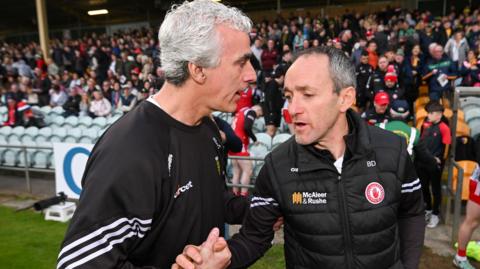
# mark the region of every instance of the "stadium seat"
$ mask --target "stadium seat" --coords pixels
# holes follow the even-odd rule
[[[6,141],[7,139],[7,137],[11,134],[12,130],[13,129],[9,126],[5,126],[0,128],[0,137],[3,137]]]
[[[105,128],[107,125],[107,119],[104,117],[97,117],[93,119],[92,124],[92,125],[97,126],[101,129]]]
[[[463,109],[464,108],[468,106],[479,106],[480,104],[480,97],[468,97],[464,98],[461,98],[460,101],[460,105]]]
[[[255,120],[253,126],[253,131],[256,132],[265,132],[266,128],[265,125],[265,121],[264,117],[260,117]]]
[[[27,134],[33,137],[35,137],[39,132],[39,128],[34,126],[32,126],[25,129],[25,134]]]
[[[50,106],[44,106],[40,108],[41,112],[46,116],[49,115],[52,109]]]
[[[50,149],[38,149],[32,156],[32,167],[39,168],[44,168],[44,169],[48,167],[48,162],[49,162],[48,158],[49,154],[53,151]],[[47,147],[51,148],[52,144],[49,142],[40,142],[36,144],[38,145],[37,146]]]
[[[17,157],[19,152],[22,150],[19,148],[7,148],[3,153],[2,159],[3,161],[3,165],[8,166],[16,166],[18,161]],[[21,142],[19,141],[14,141],[10,142],[9,140],[9,145],[14,146],[21,146]]]
[[[263,158],[269,153],[269,148],[265,145],[262,143],[260,144],[250,144],[249,149],[249,151],[252,157],[256,157]]]
[[[67,131],[67,135],[70,136],[77,138],[77,139],[81,137],[82,135],[82,129],[80,128],[68,128]]]
[[[119,115],[114,115],[116,116],[112,116],[107,119],[107,125],[111,125],[123,116]]]
[[[471,136],[474,137],[475,137],[480,134],[480,118],[475,118],[477,119],[472,119],[469,123],[469,124],[471,131]]]
[[[106,132],[109,127],[108,126],[98,131],[98,135],[95,140],[96,141]]]
[[[474,107],[465,111],[465,120],[468,124],[471,120],[478,118],[480,118],[480,106],[478,107]]]
[[[262,144],[266,146],[268,150],[271,149],[272,145],[272,137],[266,133],[255,133],[255,135],[258,141]]]
[[[36,150],[36,149],[30,147],[35,147],[36,145],[36,143],[32,141],[23,142],[22,140],[23,145],[31,148],[27,148],[27,161],[28,167],[31,167],[33,162],[33,156]],[[25,159],[24,152],[25,151],[21,150],[17,153],[18,166],[21,167],[25,167]]]
[[[7,138],[7,140],[9,144],[14,143],[20,143],[21,145],[21,141],[20,136],[17,135],[13,133],[11,133]]]
[[[65,122],[65,118],[62,116],[54,116],[52,119],[52,121],[50,125],[53,125],[57,127],[61,127],[63,126]]]
[[[64,127],[69,128],[75,128],[77,127],[79,122],[79,118],[75,116],[70,116],[66,118],[64,123]]]
[[[92,139],[92,138],[85,136],[83,136],[79,138],[77,142],[79,143],[86,144],[94,144],[96,139]]]
[[[419,88],[419,96],[422,97],[423,97],[427,96],[428,98],[428,86],[426,85],[421,85]]]
[[[82,132],[82,136],[79,138],[81,139],[86,137],[90,139],[92,141],[96,139],[99,135],[98,134],[98,130],[95,128],[91,128],[87,129],[83,129]]]
[[[52,128],[52,134],[50,137],[49,141],[53,143],[54,142],[58,143],[59,142],[63,142],[65,138],[67,135],[67,129],[62,127],[60,128]]]
[[[272,148],[274,148],[284,142],[288,140],[291,136],[291,134],[281,133],[276,135],[275,135],[272,140]]]
[[[79,117],[78,127],[89,128],[90,128],[92,124],[92,120],[93,121],[91,117],[87,116],[83,116]]]
[[[19,137],[20,137],[24,134],[25,130],[26,129],[22,126],[17,126],[12,129],[12,134],[14,134],[18,136]]]
[[[424,108],[424,107],[429,101],[430,100],[428,96],[421,96],[423,97],[418,97],[414,104],[415,111],[418,111]]]
[[[470,136],[470,132],[471,132],[470,128],[467,123],[464,122],[459,120],[457,123],[457,127],[456,134],[457,138],[459,136]]]
[[[462,191],[462,200],[468,200],[469,194],[469,181],[472,174],[473,173],[476,166],[476,162],[472,161],[457,161],[458,165],[463,168],[464,172]],[[458,175],[458,169],[454,166],[452,182],[452,188],[455,193],[456,190]]]
[[[20,141],[25,145],[28,142],[32,142],[34,141],[34,137],[28,134],[24,134],[24,135],[20,137]]]
[[[52,108],[49,114],[54,114],[58,116],[62,116],[65,111],[64,111],[63,107],[59,106],[56,106]]]
[[[445,107],[443,108],[447,108],[450,109],[451,107],[450,101],[446,98],[445,97],[440,100],[442,105]]]
[[[112,116],[123,116],[124,112],[120,110],[116,109],[118,110],[115,110],[112,114]]]

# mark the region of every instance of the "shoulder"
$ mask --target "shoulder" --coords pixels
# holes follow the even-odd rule
[[[376,150],[379,149],[388,149],[396,151],[400,151],[402,148],[402,141],[401,137],[390,131],[385,130],[378,127],[374,126],[367,125],[367,129],[369,134],[370,141],[372,149]]]

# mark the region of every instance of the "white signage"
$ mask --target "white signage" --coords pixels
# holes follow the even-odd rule
[[[55,143],[53,145],[54,152],[55,166],[56,189],[56,193],[63,192],[69,197],[67,198],[79,199],[81,191],[81,182],[86,164],[94,145],[90,144]]]

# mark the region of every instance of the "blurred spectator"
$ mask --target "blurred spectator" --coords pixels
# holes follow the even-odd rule
[[[136,104],[137,100],[136,96],[132,94],[131,88],[127,83],[123,88],[123,93],[120,97],[120,104],[119,102],[118,107],[122,112],[126,113],[132,110]]]
[[[451,60],[457,64],[457,68],[460,68],[463,63],[467,58],[467,54],[469,50],[469,46],[467,41],[465,37],[463,35],[463,31],[458,30],[455,34],[454,34],[452,38],[449,39],[445,46],[444,50],[446,54]]]
[[[388,122],[390,117],[388,113],[388,107],[390,103],[390,99],[387,93],[383,92],[380,92],[375,95],[373,103],[373,107],[369,109],[362,114],[362,118],[366,120],[368,124],[373,125],[380,123],[384,123]]]
[[[444,108],[438,101],[431,101],[424,107],[428,113],[427,118],[422,126],[421,134],[421,138],[425,143],[428,150],[434,157],[437,163],[436,166],[427,165],[418,167],[417,173],[422,183],[423,196],[426,204],[426,215],[427,227],[432,228],[436,228],[440,220],[439,218],[441,199],[441,176],[445,160],[445,155],[448,146],[451,142],[450,128],[442,120]],[[431,194],[433,194],[433,204],[432,202],[432,198]],[[430,192],[430,187],[431,186],[432,192]]]
[[[261,62],[263,70],[267,73],[273,71],[273,67],[277,64],[279,57],[277,50],[275,47],[275,41],[271,39],[270,38],[267,42],[267,48],[262,51],[261,58]]]
[[[69,91],[69,95],[67,101],[63,104],[64,114],[65,117],[72,116],[79,116],[80,108],[81,97],[78,92],[79,90],[78,88],[74,88]]]
[[[110,102],[106,99],[104,97],[101,91],[97,90],[95,90],[92,95],[94,99],[90,102],[89,111],[89,115],[94,118],[97,117],[106,117],[110,115],[112,111],[111,112],[112,108]],[[82,98],[82,102],[84,101]]]
[[[356,90],[356,106],[363,112],[365,109],[369,95],[367,92],[370,89],[368,84],[371,78],[373,71],[373,67],[369,63],[369,53],[365,50],[361,53],[360,63],[357,65],[356,70],[357,85]]]
[[[255,38],[253,45],[251,46],[251,50],[254,56],[260,64],[260,67],[262,63],[261,56],[263,51],[262,46],[262,40],[259,38]]]
[[[66,101],[67,101],[68,97],[64,90],[62,89],[61,89],[60,85],[56,84],[54,84],[50,90],[49,92],[50,94],[50,106],[54,107],[57,106],[63,106]]]
[[[480,86],[480,59],[478,59],[476,53],[472,50],[470,50],[467,55],[467,59],[462,64],[459,72],[462,77],[462,83],[460,83],[464,86]]]
[[[281,118],[281,110],[284,103],[282,90],[284,81],[284,76],[286,72],[285,67],[279,65],[274,71],[271,75],[272,76],[270,81],[268,81],[265,87],[265,101],[264,106],[263,113],[265,120],[266,127],[266,131],[271,137],[275,136],[277,128],[280,126]]]
[[[369,41],[367,45],[367,50],[369,54],[369,64],[375,69],[377,68],[379,57],[378,59],[377,48],[377,43],[374,41]]]
[[[89,112],[90,104],[90,99],[88,95],[88,94],[82,92],[81,95],[81,100],[79,106],[79,116],[90,116],[90,110]]]
[[[457,72],[456,64],[447,57],[443,52],[443,47],[440,45],[436,45],[433,49],[432,53],[432,57],[427,61],[423,71],[423,80],[426,80],[428,83],[430,100],[438,100],[442,98],[443,94],[451,89],[451,83],[448,81],[456,78]]]
[[[404,89],[399,85],[398,81],[398,77],[393,66],[391,64],[388,68],[387,72],[385,75],[384,82],[385,80],[385,86],[384,91],[388,94],[390,99],[390,103],[391,103],[395,100],[400,100],[404,98]]]

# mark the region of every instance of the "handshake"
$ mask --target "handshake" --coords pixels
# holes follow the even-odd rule
[[[231,254],[226,241],[223,237],[220,237],[220,232],[218,228],[213,228],[210,232],[205,242],[200,246],[188,245],[185,247],[183,253],[177,256],[175,262],[170,269],[225,269],[230,263]]]

